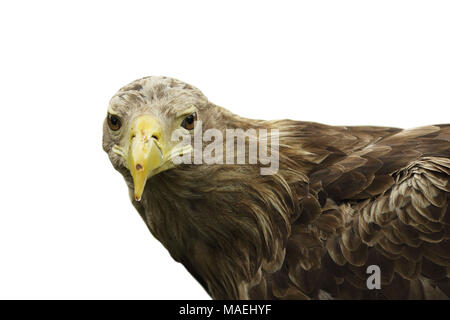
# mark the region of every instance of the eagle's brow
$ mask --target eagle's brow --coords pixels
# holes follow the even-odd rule
[[[109,114],[115,115],[119,115],[119,113],[115,110],[114,110],[113,106],[109,106],[107,111],[108,111]]]
[[[193,106],[189,107],[189,108],[182,111],[176,113],[176,116],[177,118],[180,117],[192,114],[196,110],[194,106]]]

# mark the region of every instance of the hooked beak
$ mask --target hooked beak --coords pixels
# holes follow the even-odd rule
[[[160,143],[161,139],[161,127],[158,121],[154,118],[146,114],[135,119],[130,130],[129,143],[129,149],[127,163],[134,182],[134,196],[136,201],[140,201],[144,190],[147,179],[156,173],[156,170],[162,165],[163,159],[163,154]]]

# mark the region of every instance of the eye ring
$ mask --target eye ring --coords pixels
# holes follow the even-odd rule
[[[182,127],[188,130],[190,130],[194,129],[195,125],[195,121],[197,120],[197,114],[195,111],[194,113],[186,117],[181,124]]]
[[[116,131],[120,129],[122,125],[120,118],[118,116],[110,114],[108,114],[107,118],[107,122],[109,127],[112,131]]]

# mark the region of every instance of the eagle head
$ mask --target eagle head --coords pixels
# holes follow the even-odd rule
[[[193,143],[180,143],[180,141],[194,141],[188,137],[194,134],[197,121],[206,116],[204,112],[209,106],[207,98],[196,88],[178,80],[170,78],[153,76],[139,79],[120,89],[111,99],[103,128],[103,148],[107,153],[115,169],[122,173],[129,185],[133,187],[135,200],[139,201],[142,196],[147,180],[159,173],[175,167],[176,163],[175,158],[191,153],[193,149]]]

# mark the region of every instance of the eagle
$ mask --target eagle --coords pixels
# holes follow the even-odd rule
[[[167,77],[152,76],[137,80],[123,87],[111,98],[103,125],[103,148],[114,168],[122,174],[127,185],[131,201],[153,235],[163,244],[175,261],[181,263],[214,299],[449,299],[450,293],[450,124],[433,125],[410,129],[372,126],[333,126],[312,122],[288,120],[257,120],[241,117],[209,101],[199,89],[182,81]],[[270,172],[262,175],[262,161],[248,161],[250,147],[245,149],[246,161],[221,161],[218,150],[214,161],[179,161],[181,157],[192,159],[195,150],[205,149],[213,139],[195,140],[195,135],[212,129],[226,137],[227,129],[239,129],[248,133],[244,142],[254,141],[261,130],[270,133],[258,143],[271,142],[266,151],[277,156],[278,166]],[[224,146],[223,158],[233,150],[216,136],[216,146]],[[193,138],[180,144],[180,138]],[[178,140],[173,138],[175,131],[179,133]]]

